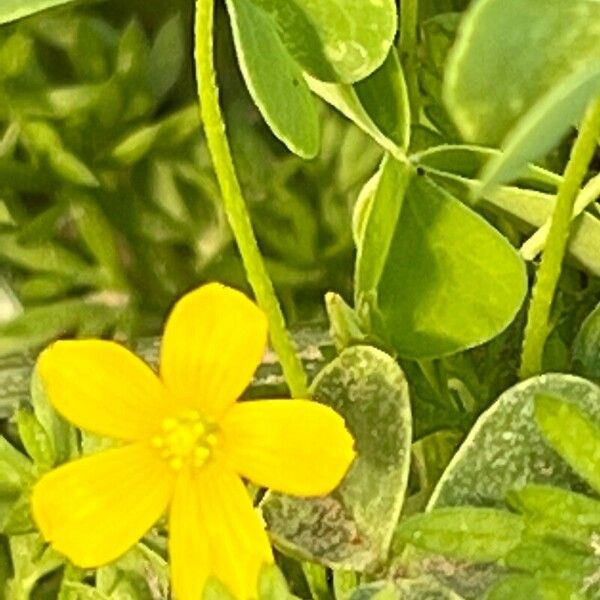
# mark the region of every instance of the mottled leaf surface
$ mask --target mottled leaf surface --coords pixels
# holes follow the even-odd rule
[[[600,424],[600,388],[591,382],[576,376],[561,374],[546,374],[520,383],[506,391],[480,418],[451,462],[440,481],[429,503],[429,508],[466,505],[504,507],[507,491],[531,484],[549,484],[577,491],[588,491],[588,486],[544,439],[534,419],[534,398],[540,395],[549,395],[571,403],[587,412],[596,424]]]
[[[411,437],[411,418],[407,383],[400,369],[391,357],[374,348],[358,346],[346,350],[320,373],[314,382],[312,389],[315,400],[327,404],[343,415],[355,439],[358,456],[340,487],[329,496],[312,499],[298,499],[278,494],[269,493],[261,505],[272,539],[280,549],[293,555],[320,562],[333,567],[361,570],[372,568],[385,558],[401,508],[407,483]]]

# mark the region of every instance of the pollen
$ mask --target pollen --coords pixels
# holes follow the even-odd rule
[[[158,450],[161,457],[166,460],[171,468],[176,471],[181,470],[185,465],[189,464],[196,468],[202,467],[210,457],[218,439],[218,434],[214,425],[206,423],[197,411],[187,411],[175,417],[166,418],[162,423],[159,432],[151,438],[151,445]]]

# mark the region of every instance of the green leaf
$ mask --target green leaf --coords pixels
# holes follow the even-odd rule
[[[461,560],[480,562],[490,562],[502,559],[520,543],[524,527],[523,517],[506,511],[487,508],[465,507],[449,507],[438,509],[428,513],[415,515],[401,522],[396,531],[398,539],[430,552]]]
[[[511,490],[507,495],[508,504],[523,514],[528,528],[540,536],[547,535],[580,542],[581,544],[588,545],[594,533],[600,529],[600,502],[588,496],[553,486],[531,484],[517,490]]]
[[[484,343],[499,334],[511,323],[521,306],[527,290],[525,265],[511,245],[488,223],[426,177],[416,176],[410,183],[378,287],[375,333],[389,341],[401,357],[419,359],[444,356]]]
[[[570,600],[580,600],[577,586],[556,578],[544,578],[523,574],[514,574],[503,578],[492,586],[485,597],[488,600],[564,600],[568,598]]]
[[[385,559],[402,504],[407,483],[411,436],[411,418],[407,384],[402,372],[394,360],[382,352],[370,347],[356,346],[345,351],[318,375],[311,389],[316,400],[331,406],[342,415],[355,438],[358,456],[339,489],[324,498],[300,499],[272,493],[267,495],[261,506],[273,540],[285,552],[332,567],[359,570],[372,568]]]
[[[96,586],[99,591],[111,598],[132,598],[138,600],[151,600],[155,598],[163,598],[167,596],[168,582],[168,567],[166,561],[155,552],[142,543],[139,543],[116,561],[109,565],[99,568],[96,573]]]
[[[429,503],[429,508],[466,505],[505,507],[508,492],[530,484],[549,485],[580,491],[587,489],[585,484],[556,452],[544,440],[535,422],[534,415],[534,399],[540,395],[557,397],[578,407],[590,414],[596,422],[600,424],[600,388],[591,382],[575,376],[563,374],[546,374],[520,383],[504,392],[488,410],[482,414],[452,460],[438,484]]]
[[[391,582],[373,582],[358,587],[350,597],[350,600],[396,600],[398,596],[397,590]]]
[[[314,100],[303,77],[301,69],[288,52],[277,31],[275,23],[270,16],[250,0],[227,0],[236,51],[241,70],[250,93],[265,120],[275,135],[285,143],[291,151],[304,158],[313,158],[318,153],[320,142],[319,120]]]
[[[52,406],[47,396],[42,382],[36,370],[35,369],[31,375],[31,401],[35,415],[49,437],[49,440],[55,460],[55,464],[61,464],[75,457],[77,453],[77,434],[75,428],[59,415]]]
[[[148,66],[146,76],[149,86],[153,93],[155,101],[159,102],[164,98],[177,82],[181,74],[185,59],[184,31],[181,16],[177,14],[164,23],[158,32],[151,48],[148,58]]]
[[[10,507],[2,521],[2,532],[7,535],[20,535],[36,531],[31,512],[31,491],[27,488]]]
[[[467,144],[444,144],[431,147],[424,151],[411,156],[411,161],[426,171],[441,174],[452,174],[472,180],[476,180],[480,172],[488,162],[501,156],[501,151],[487,147]],[[533,164],[528,164],[524,170],[523,177],[519,182],[519,186],[556,192],[564,177],[553,172]]]
[[[378,69],[365,79],[353,85],[345,84],[325,83],[309,76],[306,79],[312,91],[334,107],[369,135],[379,144],[399,159],[403,158],[410,142],[410,110],[407,88],[403,70],[395,49],[392,49],[385,61]]]
[[[389,154],[384,160],[374,181],[367,184],[368,188],[363,200],[359,203],[362,213],[359,238],[357,242],[357,255],[355,271],[355,301],[358,306],[361,298],[376,291],[387,261],[398,219],[401,213],[405,194],[413,175],[412,167],[394,160]]]
[[[274,18],[283,41],[290,53],[309,74],[324,81],[335,81],[351,83],[365,78],[384,62],[395,37],[397,25],[396,5],[394,0],[379,0],[375,2],[357,2],[353,0],[251,0],[255,5],[261,7]]]
[[[50,167],[60,178],[72,183],[86,187],[98,187],[99,183],[96,177],[83,161],[74,154],[65,148],[59,135],[51,125],[41,121],[23,124],[23,132],[27,144],[32,151],[46,159]]]
[[[217,580],[211,577],[207,582],[204,588],[204,591],[202,596],[202,600],[235,600],[235,597],[230,593],[226,587]]]
[[[20,243],[18,236],[12,233],[0,233],[0,255],[6,261],[24,269],[38,272],[51,273],[68,278],[81,285],[94,285],[99,283],[97,273],[80,256],[61,245],[51,242],[44,242],[33,244]]]
[[[577,406],[548,395],[539,395],[535,400],[535,406],[534,411],[535,419],[545,439],[578,474],[589,483],[596,492],[600,492],[600,427],[592,422],[589,415]]]
[[[399,594],[399,600],[462,600],[462,598],[452,590],[442,585],[433,578],[428,578],[425,577],[417,579],[400,579],[394,584]]]
[[[503,186],[483,190],[481,205],[509,218],[522,233],[531,234],[532,230],[543,226],[553,213],[556,187],[563,180],[560,176],[530,164],[523,173],[523,178],[519,185],[531,186],[539,189],[524,189],[523,187]],[[468,197],[482,189],[477,176],[487,159],[499,156],[500,152],[473,146],[442,146],[413,157],[419,166],[438,183],[452,190],[461,197]],[[584,212],[575,219],[573,223],[567,251],[569,260],[577,266],[596,276],[600,276],[600,222],[591,212]]]
[[[600,4],[586,0],[561,1],[553,0],[546,2],[542,11],[537,0],[482,0],[475,4],[463,21],[459,37],[448,64],[445,82],[446,103],[466,140],[490,144],[503,143],[503,154],[486,167],[483,176],[484,189],[518,176],[528,161],[541,157],[557,143],[570,126],[579,121],[587,104],[600,90],[600,51],[596,42],[599,31]],[[531,44],[523,46],[523,39],[533,40]]]
[[[99,286],[111,290],[121,290],[126,291],[128,287],[126,277],[123,271],[122,260],[118,250],[118,244],[114,230],[103,212],[93,198],[84,193],[69,193],[67,197],[70,205],[70,213],[83,241],[98,263],[103,279]]]
[[[11,22],[37,13],[47,9],[67,4],[75,0],[2,0],[0,7],[0,24]]]
[[[42,471],[48,470],[55,464],[55,457],[54,450],[47,433],[38,420],[30,408],[20,408],[16,414],[16,420],[20,439],[25,449],[34,462]]]
[[[32,463],[27,457],[12,446],[4,437],[0,436],[0,495],[6,495],[17,494],[22,491],[32,483],[34,476]]]
[[[510,568],[521,571],[525,571],[535,575],[558,578],[574,585],[581,585],[589,577],[593,575],[595,569],[600,567],[600,561],[594,557],[591,548],[582,548],[557,539],[539,540],[524,539],[522,543],[511,551],[505,558],[505,565]]]
[[[600,303],[594,309],[587,317],[583,323],[574,341],[572,351],[572,364],[574,372],[589,379],[600,382]]]
[[[543,157],[555,146],[574,123],[579,123],[589,103],[600,91],[600,67],[596,65],[585,72],[572,76],[538,102],[517,124],[504,141],[502,145],[502,154],[488,163],[481,174],[482,186],[476,193],[482,196],[486,190],[520,176],[528,162]]]
[[[258,588],[258,600],[290,600],[292,596],[288,589],[286,579],[276,565],[270,565],[263,568],[259,575]]]
[[[600,3],[587,0],[546,0],[541,11],[539,0],[480,0],[475,2],[463,18],[458,38],[448,61],[445,80],[445,101],[466,140],[494,145],[501,143],[524,115],[545,96],[560,87],[565,80],[586,71],[600,60],[600,48],[596,42],[600,28]],[[523,44],[523,40],[530,40],[531,44]],[[573,124],[567,120],[566,126]]]
[[[397,579],[392,583],[388,581],[375,582],[364,584],[356,588],[348,600],[461,600],[461,597],[432,578],[423,577],[418,579]]]

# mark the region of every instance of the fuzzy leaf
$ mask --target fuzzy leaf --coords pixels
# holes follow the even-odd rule
[[[408,475],[411,435],[411,418],[407,384],[402,372],[393,359],[374,348],[357,346],[346,350],[316,377],[312,389],[315,399],[331,406],[343,416],[355,438],[358,456],[339,489],[324,498],[300,499],[269,493],[261,505],[273,540],[284,552],[333,567],[360,570],[372,568],[385,558],[404,498]]]
[[[520,383],[504,392],[488,410],[483,413],[455,455],[438,484],[429,503],[430,508],[467,505],[504,507],[508,490],[521,488],[529,484],[552,485],[578,491],[589,489],[582,480],[545,441],[534,420],[534,399],[540,395],[556,397],[589,413],[591,420],[600,425],[600,388],[591,382],[575,376],[563,374],[546,374]]]

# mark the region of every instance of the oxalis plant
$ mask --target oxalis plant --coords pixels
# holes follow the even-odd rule
[[[4,598],[237,600],[572,599],[600,597],[600,227],[597,144],[600,137],[600,2],[593,0],[196,0],[173,8],[131,6],[129,23],[114,15],[129,3],[58,0],[1,0],[0,5],[0,355],[0,595]]]

